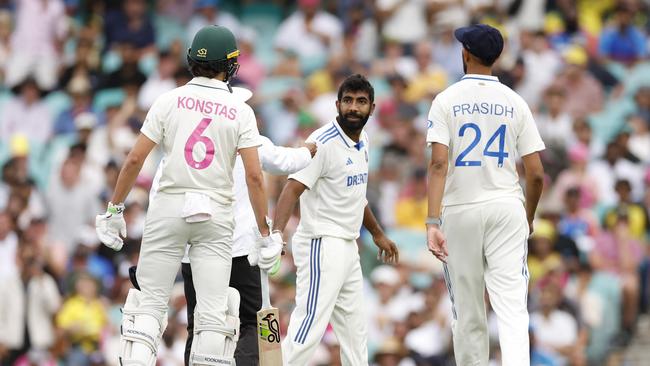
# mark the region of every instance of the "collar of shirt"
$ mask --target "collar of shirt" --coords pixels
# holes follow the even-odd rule
[[[339,134],[348,148],[354,148],[357,150],[361,150],[362,147],[364,147],[364,143],[360,136],[359,142],[358,143],[353,141],[352,139],[347,136],[339,124],[337,120],[336,119],[333,123]]]
[[[460,79],[462,80],[471,79],[489,81],[494,81],[499,82],[499,81],[498,77],[489,75],[477,74],[467,74]]]
[[[229,92],[228,84],[222,81],[205,77],[195,77],[186,85],[192,85],[210,88],[215,89],[220,89]]]

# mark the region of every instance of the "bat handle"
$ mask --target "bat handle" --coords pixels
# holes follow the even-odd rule
[[[268,275],[267,271],[260,269],[261,286],[262,298],[262,309],[266,309],[271,307],[269,290],[269,286]]]

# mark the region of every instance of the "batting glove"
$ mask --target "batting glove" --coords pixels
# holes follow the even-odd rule
[[[273,275],[277,273],[279,269],[283,247],[284,245],[281,233],[277,232],[273,232],[271,235],[261,238],[261,243],[258,255],[258,265],[261,270],[267,271],[269,275]]]
[[[258,265],[259,252],[261,248],[262,244],[262,236],[257,225],[252,228],[256,239],[255,244],[250,250],[247,258],[249,262],[250,266],[254,266]],[[267,216],[265,218],[268,228],[272,228],[272,220]]]
[[[123,203],[115,205],[113,203],[109,202],[106,214],[96,215],[96,232],[99,239],[106,246],[118,252],[123,247],[123,241],[122,237],[126,237],[126,223],[123,217],[124,205]]]

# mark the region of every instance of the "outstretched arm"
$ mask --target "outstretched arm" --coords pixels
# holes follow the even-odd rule
[[[286,175],[294,173],[303,169],[310,163],[312,158],[315,154],[317,149],[315,143],[308,143],[305,147],[295,148],[276,146],[270,142],[261,146],[259,153],[263,171],[277,175]]]

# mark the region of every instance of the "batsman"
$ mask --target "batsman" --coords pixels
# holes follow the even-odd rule
[[[233,227],[233,167],[238,152],[243,163],[250,202],[265,248],[283,249],[281,239],[277,242],[270,236],[266,220],[267,202],[257,149],[260,143],[254,112],[242,99],[234,95],[228,83],[237,72],[239,51],[233,34],[225,27],[211,25],[203,28],[195,36],[187,55],[190,71],[194,77],[189,83],[159,96],[149,111],[135,145],[128,155],[120,172],[113,196],[106,213],[96,217],[96,231],[100,240],[113,250],[121,250],[127,227],[123,218],[124,202],[146,158],[156,145],[160,145],[164,154],[158,191],[148,207],[136,276],[140,289],[130,289],[123,311],[120,357],[121,365],[155,366],[158,347],[166,325],[168,303],[175,277],[180,267],[186,243],[190,245],[189,252],[197,301],[194,317],[194,340],[191,351],[190,365],[233,365],[239,325],[238,317],[239,293],[229,288]]]

